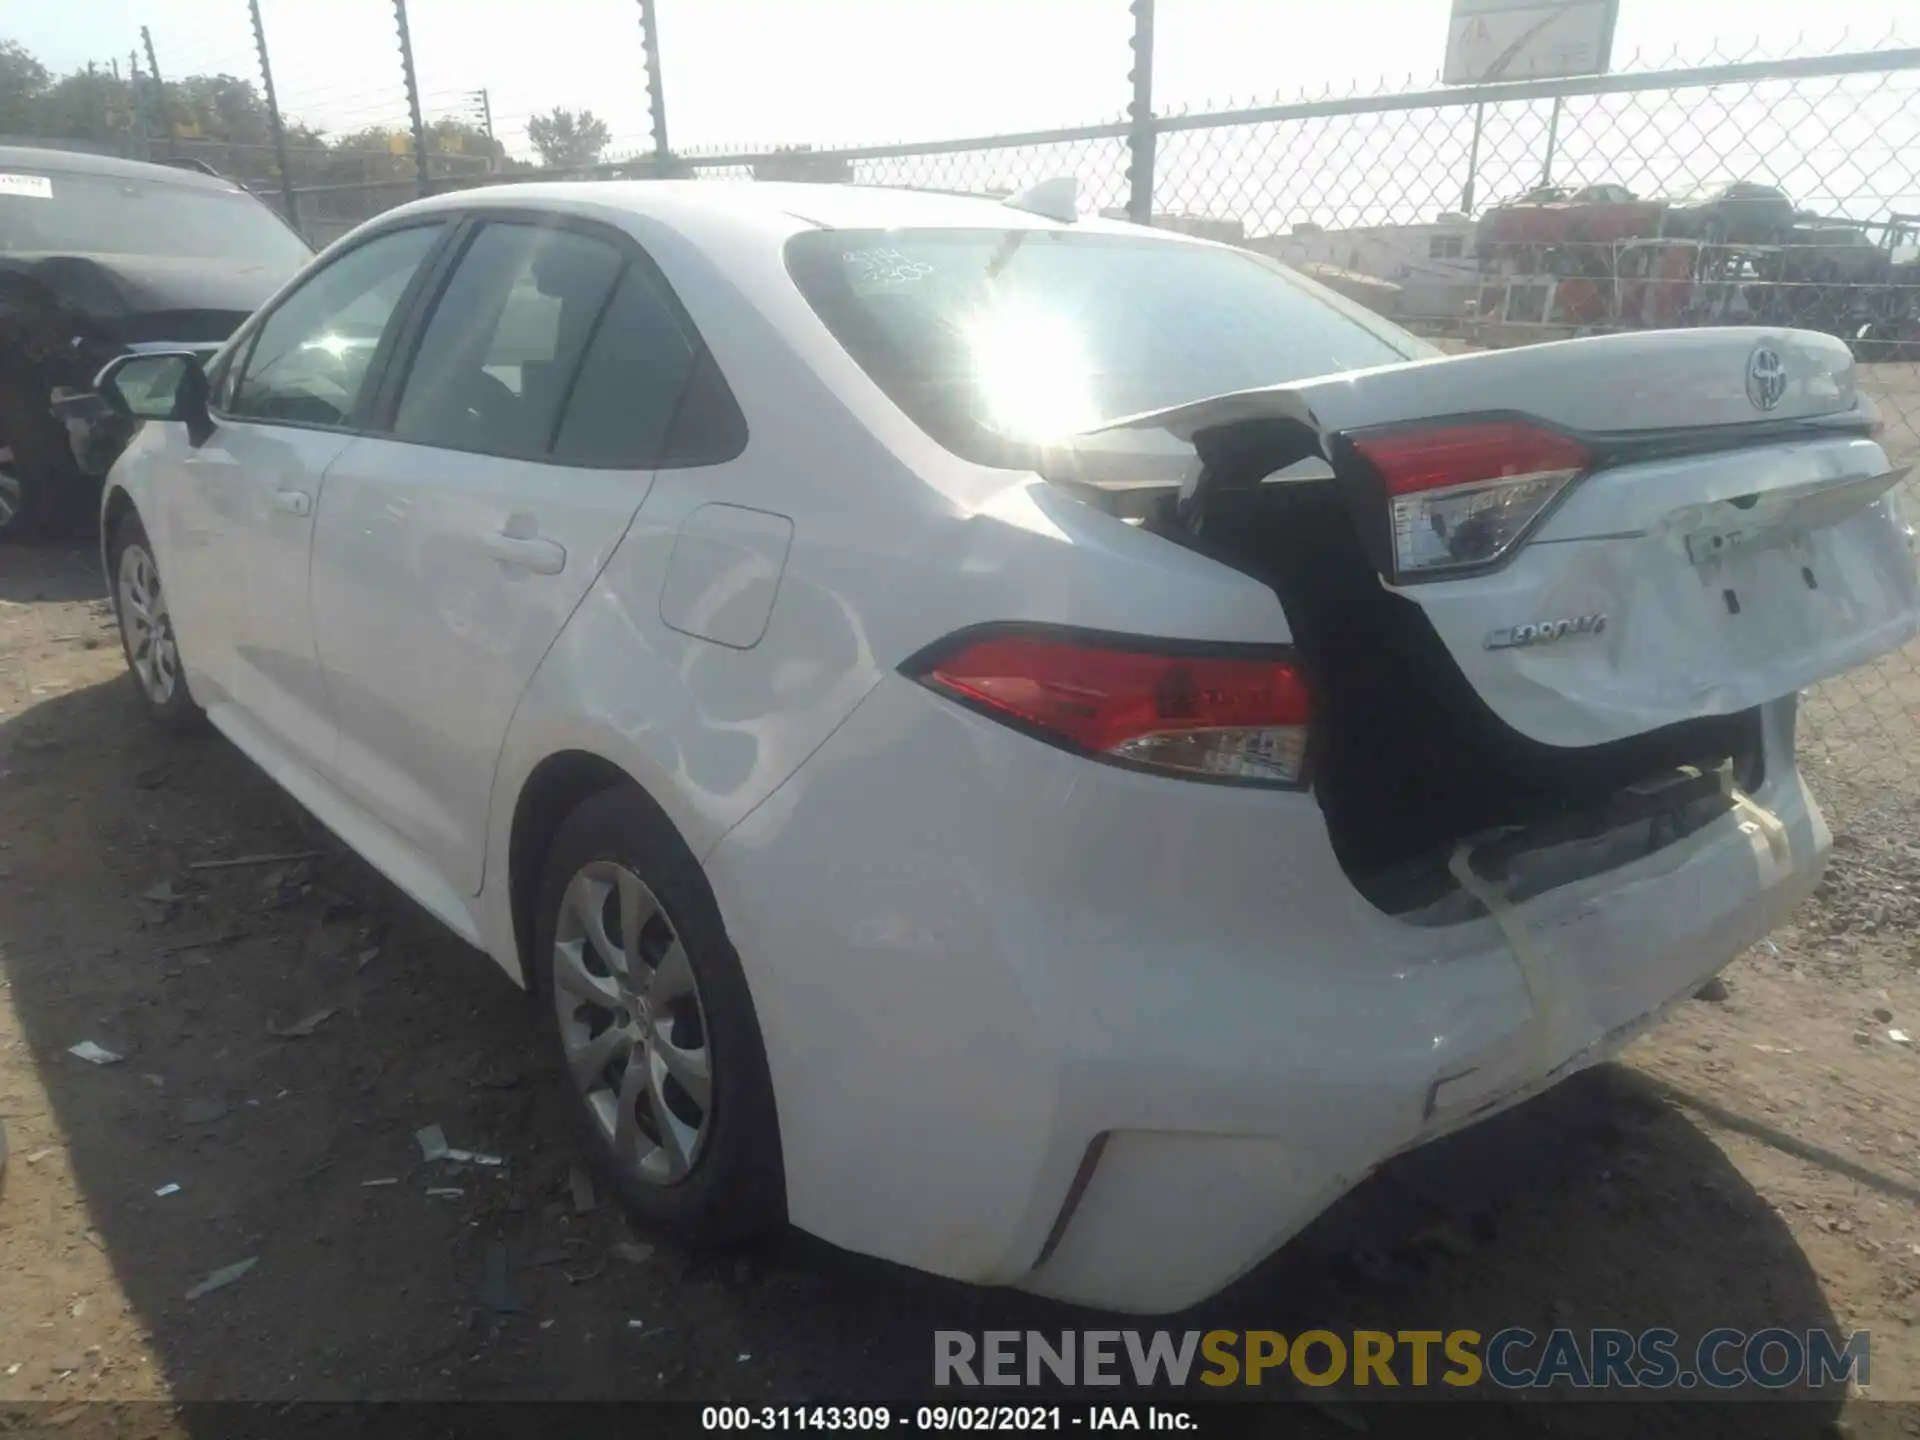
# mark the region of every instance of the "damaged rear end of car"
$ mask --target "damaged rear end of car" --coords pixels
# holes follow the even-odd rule
[[[1164,430],[1192,444],[1196,462],[1178,491],[1075,487],[1135,514],[1142,526],[1273,586],[1315,701],[1313,786],[1343,870],[1377,908],[1414,923],[1444,923],[1482,913],[1458,856],[1512,902],[1655,851],[1726,815],[1792,756],[1765,753],[1761,707],[1897,647],[1914,635],[1917,600],[1912,556],[1891,496],[1902,475],[1876,444],[1877,416],[1855,389],[1847,347],[1823,335],[1732,330],[1615,337],[1419,362],[1211,399],[1117,422],[1107,430]]]

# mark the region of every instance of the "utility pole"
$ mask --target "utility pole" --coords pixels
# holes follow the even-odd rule
[[[142,74],[139,68],[137,52],[129,51],[130,98],[130,119],[135,149],[135,158],[145,161],[152,158],[145,109],[142,99]]]
[[[426,137],[412,52],[405,0],[393,0],[416,163],[418,192],[423,197],[431,194],[431,187]]]
[[[490,91],[485,87],[472,93],[471,97],[488,142],[487,169],[489,174],[495,173],[496,165],[495,159],[497,151],[490,105]]]
[[[647,83],[655,156],[663,163],[670,158],[655,11],[654,0],[639,0],[644,47],[646,52]]]
[[[1128,218],[1136,224],[1152,224],[1156,138],[1152,105],[1154,0],[1133,0],[1134,31],[1130,41],[1134,54],[1130,76],[1133,93],[1128,109],[1130,123],[1128,177],[1129,181]]]
[[[171,108],[167,100],[162,76],[158,64],[150,29],[143,24],[140,31],[148,64],[148,73],[152,80],[153,90],[158,106],[158,117],[162,128],[166,133],[171,149],[177,135],[173,122]]]
[[[290,169],[283,125],[271,72],[268,48],[261,16],[259,0],[249,0],[250,15],[257,48],[265,98],[287,222],[296,229],[300,228]]]

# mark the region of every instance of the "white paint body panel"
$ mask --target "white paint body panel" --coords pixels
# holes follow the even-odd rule
[[[613,552],[651,484],[651,471],[584,470],[433,449],[391,440],[359,437],[332,462],[312,530],[312,623],[338,729],[330,773],[353,800],[419,850],[464,893],[482,886],[489,778],[516,703],[546,652]],[[547,545],[559,567],[547,574],[518,561],[503,540]]]
[[[947,1274],[1131,1310],[1164,1310],[1199,1299],[1254,1263],[1385,1157],[1595,1059],[1774,925],[1816,882],[1828,837],[1793,765],[1791,698],[1766,708],[1766,803],[1786,827],[1781,854],[1730,818],[1629,866],[1544,894],[1520,907],[1564,1000],[1550,1034],[1535,1033],[1522,976],[1490,921],[1426,929],[1387,918],[1340,871],[1312,796],[1191,783],[1093,764],[950,704],[896,673],[906,656],[969,624],[1014,619],[1178,639],[1275,643],[1291,634],[1271,588],[1079,502],[1036,478],[961,462],[914,427],[835,343],[784,274],[781,244],[809,222],[1050,227],[985,202],[816,187],[611,184],[503,187],[486,204],[587,215],[624,228],[647,248],[697,324],[744,411],[750,441],[733,461],[654,474],[581,473],[340,436],[289,463],[315,476],[307,611],[326,707],[318,728],[243,672],[253,595],[298,608],[299,540],[254,525],[243,501],[287,482],[279,461],[226,488],[189,480],[200,461],[171,426],[147,426],[108,486],[147,517],[194,691],[237,745],[409,894],[520,977],[508,868],[515,805],[544,760],[578,750],[612,763],[652,795],[705,866],[750,983],[776,1090],[792,1219],[835,1243]],[[1911,594],[1912,579],[1863,528],[1837,565],[1828,611],[1768,615],[1850,664],[1893,636],[1871,616]],[[1535,546],[1519,582],[1556,597],[1583,584],[1683,585],[1589,533]],[[565,549],[556,574],[501,563],[482,537],[515,526]],[[1107,1133],[1106,1156],[1051,1256],[1041,1252],[1091,1140]],[[1573,692],[1527,659],[1511,703]],[[1657,693],[1618,699],[1607,724],[1675,702]],[[1857,458],[1753,460],[1781,476]],[[1460,590],[1461,627],[1493,601]],[[453,195],[409,208],[455,211],[474,197]],[[1624,634],[1657,644],[1657,625],[1637,620]]]
[[[196,450],[174,426],[159,435],[172,467],[157,495],[168,545],[178,545],[182,560],[177,588],[189,608],[178,628],[192,632],[197,695],[207,704],[224,695],[251,713],[305,765],[324,765],[331,755],[334,723],[313,638],[307,586],[312,521],[281,503],[299,496],[311,516],[328,467],[350,441],[339,433],[249,424],[223,424]]]

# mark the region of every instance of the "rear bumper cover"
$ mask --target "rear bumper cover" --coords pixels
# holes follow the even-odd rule
[[[1311,796],[1193,785],[1096,765],[1034,742],[890,677],[780,791],[717,845],[706,864],[752,986],[777,1090],[792,1219],[831,1242],[965,1280],[1008,1284],[1111,1309],[1156,1314],[1197,1302],[1247,1271],[1388,1156],[1516,1101],[1610,1052],[1782,920],[1816,883],[1829,836],[1792,765],[1792,701],[1766,711],[1769,786],[1758,798],[1783,824],[1786,845],[1772,851],[1758,828],[1730,816],[1636,864],[1541,895],[1517,908],[1547,965],[1555,1022],[1542,1030],[1506,940],[1491,920],[1431,929],[1401,923],[1368,906],[1339,870]],[[1097,1164],[1061,1220],[1090,1144],[1104,1134]]]

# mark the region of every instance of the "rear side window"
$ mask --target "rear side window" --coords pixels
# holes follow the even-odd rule
[[[498,222],[486,225],[470,244],[439,299],[408,374],[392,430],[398,440],[530,459],[547,455],[563,403],[598,320],[627,260],[614,245],[571,231],[528,224]]]
[[[658,464],[697,358],[696,345],[681,326],[667,299],[640,266],[630,266],[617,288],[588,348],[563,416],[552,457],[558,463],[597,467],[650,468]]]

